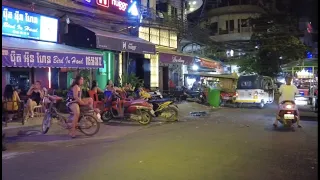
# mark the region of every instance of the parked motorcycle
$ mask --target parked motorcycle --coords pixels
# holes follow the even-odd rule
[[[174,101],[166,99],[165,100],[158,89],[154,94],[152,93],[146,94],[148,93],[140,93],[140,98],[146,100],[153,105],[153,109],[156,117],[160,117],[164,118],[168,121],[177,121],[178,119],[178,109],[177,105],[174,104]]]
[[[174,102],[170,100],[164,99],[161,99],[157,100],[150,100],[147,102],[152,103],[153,107],[153,109],[155,112],[155,116],[157,117],[161,116],[160,117],[164,118],[168,121],[178,121],[178,106],[174,104]]]
[[[298,116],[298,110],[296,105],[294,101],[282,101],[280,105],[280,110],[278,116],[281,118],[277,120],[286,127],[288,127],[293,128],[293,124],[297,122]]]
[[[110,121],[112,119],[129,119],[133,121],[136,121],[143,125],[146,125],[150,123],[152,119],[155,115],[152,104],[149,103],[144,100],[133,100],[121,98],[121,97],[115,94],[106,97],[105,104],[105,108],[101,115],[102,120],[106,122]]]

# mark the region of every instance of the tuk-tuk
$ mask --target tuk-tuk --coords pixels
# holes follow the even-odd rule
[[[266,104],[270,104],[273,103],[274,99],[274,93],[275,87],[274,82],[272,78],[267,76],[253,75],[247,75],[245,76],[240,76],[237,83],[236,96],[235,102],[238,106],[241,104],[249,104],[256,105],[260,108],[263,108]]]

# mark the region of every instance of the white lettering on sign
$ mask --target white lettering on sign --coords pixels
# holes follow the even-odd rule
[[[128,49],[135,51],[137,47],[138,46],[134,46],[133,43],[129,43],[128,45]]]
[[[38,17],[30,16],[27,12],[23,14],[18,11],[15,11],[14,13],[8,10],[8,8],[4,8],[2,13],[2,17],[7,21],[11,19],[17,20],[16,21],[18,24],[21,21],[29,22],[34,24],[38,24],[39,22],[39,21]]]
[[[127,42],[124,41],[122,45],[122,49],[126,49],[127,45],[126,46]]]
[[[172,56],[172,62],[177,63],[184,63],[185,62],[180,56],[179,58],[176,56]]]
[[[124,11],[126,11],[128,6],[128,4],[119,0],[111,0],[111,4],[119,8],[119,10]]]

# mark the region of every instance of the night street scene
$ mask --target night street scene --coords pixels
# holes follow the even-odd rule
[[[318,0],[290,0],[2,0],[2,180],[9,180],[304,180],[318,180]]]

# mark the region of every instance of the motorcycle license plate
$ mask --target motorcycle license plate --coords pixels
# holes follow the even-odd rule
[[[290,120],[294,119],[294,115],[292,114],[284,114],[284,119],[290,119]]]

